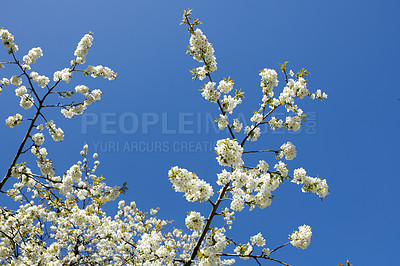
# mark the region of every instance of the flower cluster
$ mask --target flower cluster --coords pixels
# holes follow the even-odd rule
[[[53,76],[53,81],[57,82],[61,80],[67,82],[65,83],[69,83],[71,79],[72,73],[70,69],[68,68],[64,68],[64,69],[60,71],[56,71]]]
[[[30,75],[33,81],[38,83],[38,85],[42,88],[46,87],[50,80],[49,79],[49,78],[43,75],[40,75],[36,72],[31,72]]]
[[[18,86],[22,84],[22,79],[16,76],[12,76],[10,80],[11,84],[15,86]]]
[[[217,146],[215,148],[216,154],[217,152],[218,157],[216,157],[218,161],[221,166],[228,166],[232,167],[241,166],[243,163],[242,157],[243,149],[237,142],[236,140],[232,140],[228,138],[226,139],[222,139],[217,142]]]
[[[297,184],[303,184],[302,191],[306,193],[311,193],[309,192],[315,193],[322,198],[325,198],[329,193],[329,188],[326,179],[321,179],[317,177],[315,178],[307,176],[306,175],[306,170],[302,168],[299,168],[294,170],[294,174],[292,182],[296,183]]]
[[[31,149],[32,154],[36,155],[38,159],[37,162],[37,164],[41,172],[44,176],[54,176],[55,172],[54,173],[54,168],[51,160],[45,157],[48,155],[46,148],[40,148],[37,146],[33,146]],[[35,140],[35,145],[37,145]]]
[[[325,92],[321,92],[321,90],[319,89],[315,92],[317,93],[312,93],[310,96],[311,99],[315,99],[316,98],[322,101],[323,100],[327,98],[328,96]]]
[[[233,111],[236,106],[242,102],[241,98],[237,97],[233,97],[230,95],[224,95],[224,97],[222,101],[222,107],[224,108],[225,112],[232,114]]]
[[[44,137],[43,133],[37,133],[32,136],[32,140],[36,146],[41,146],[44,142]]]
[[[203,228],[204,224],[204,217],[198,212],[192,211],[190,212],[189,212],[185,220],[185,224],[188,229],[190,230],[199,231]]]
[[[22,120],[22,114],[21,116],[18,112],[17,114],[13,116],[9,116],[6,120],[6,125],[10,127],[11,128],[16,127],[14,126],[19,126]]]
[[[272,69],[268,69],[266,68],[262,70],[261,70],[259,75],[261,76],[261,81],[260,85],[262,88],[263,96],[264,94],[263,101],[265,102],[266,97],[271,98],[272,98],[274,94],[273,89],[274,87],[278,86],[279,81],[278,80],[276,71]]]
[[[225,129],[228,125],[227,116],[225,115],[220,114],[220,118],[215,121],[219,124],[218,125],[219,129],[221,130]]]
[[[229,76],[228,79],[224,78],[224,79],[220,81],[218,86],[217,89],[222,93],[228,94],[233,89],[234,83],[230,78]]]
[[[261,233],[258,233],[258,234],[251,237],[250,239],[252,243],[252,245],[256,245],[260,247],[265,246],[266,242]]]
[[[260,127],[256,127],[255,125],[250,126],[252,127],[246,126],[244,130],[247,135],[248,135],[250,140],[253,141],[257,141],[258,137],[261,135],[261,131]]]
[[[281,161],[279,161],[278,164],[275,164],[274,168],[277,170],[282,177],[287,177],[289,170],[287,168],[285,163]]]
[[[4,46],[8,49],[9,49],[9,52],[14,52],[18,51],[18,47],[14,42],[14,36],[6,29],[0,29],[0,37],[2,40]]]
[[[176,166],[172,167],[168,174],[170,180],[174,187],[175,191],[184,193],[187,200],[191,202],[202,201],[207,201],[214,193],[212,187],[208,183],[203,180],[199,179],[194,173],[190,172],[185,169],[179,168]]]
[[[299,231],[294,231],[293,234],[290,235],[289,238],[291,241],[290,243],[294,246],[300,249],[306,249],[309,245],[311,241],[312,234],[311,227],[307,225],[303,225],[298,227]]]
[[[223,228],[217,229],[219,228],[214,228],[207,234],[204,245],[201,249],[199,253],[203,255],[200,260],[199,265],[222,265],[227,264],[227,262],[223,262],[217,254],[222,252],[227,245],[227,240],[225,234],[225,229]]]
[[[280,148],[279,158],[283,158],[284,155],[287,161],[288,160],[293,160],[296,156],[296,147],[290,142],[286,142],[288,143],[284,143]]]
[[[6,78],[4,78],[0,80],[0,93],[2,93],[2,90],[3,86],[8,87],[10,83],[10,81]]]
[[[35,63],[37,59],[43,55],[42,49],[39,47],[35,47],[37,48],[32,48],[28,53],[28,54],[23,57],[23,60],[26,65],[29,65]]]
[[[22,94],[21,96],[19,95],[21,99],[20,100],[20,106],[25,109],[27,109],[31,108],[34,103],[34,99],[28,94]],[[21,86],[19,91],[18,94],[22,91],[24,91],[26,92],[26,88],[24,89],[25,86]],[[16,93],[17,95],[17,92]]]
[[[201,81],[206,77],[207,74],[214,72],[217,68],[216,58],[214,55],[214,50],[211,43],[208,42],[207,38],[200,29],[197,29],[192,32],[189,42],[190,46],[189,47],[189,52],[193,57],[196,60],[203,63],[204,61],[204,66],[197,68],[195,72],[197,77],[198,75]]]
[[[277,117],[272,117],[269,122],[268,122],[272,130],[275,130],[281,128],[283,125],[283,121],[280,119],[275,118]]]
[[[78,104],[72,104],[61,109],[61,113],[67,118],[71,118],[75,116],[76,115],[80,115],[86,110],[88,106],[95,102],[99,101],[101,98],[102,93],[101,90],[97,89],[91,91],[87,86],[83,85],[79,85],[75,87],[75,92],[79,93],[86,97],[86,99],[80,103]]]
[[[300,129],[301,125],[301,117],[299,116],[295,116],[291,117],[286,117],[286,120],[284,124],[284,128],[288,129],[289,130],[298,131]]]
[[[113,80],[116,78],[117,74],[111,69],[107,67],[105,67],[101,65],[95,66],[91,66],[91,65],[84,71],[85,75],[87,75],[91,74],[92,77],[101,77],[106,78],[109,80]]]
[[[236,118],[235,118],[233,123],[232,124],[232,128],[233,128],[235,132],[240,132],[243,126],[243,124]]]
[[[91,46],[93,41],[93,37],[91,32],[88,32],[90,33],[84,35],[84,36],[80,41],[74,53],[75,57],[76,55],[76,60],[71,62],[71,64],[81,64],[85,63],[86,59],[86,55],[88,54],[88,51]]]
[[[56,128],[56,126],[53,121],[48,121],[47,123],[46,121],[46,126],[49,130],[49,133],[52,137],[54,141],[62,141],[64,138],[64,133],[62,129],[60,128]]]
[[[203,86],[205,87],[203,88],[202,89],[202,93],[201,95],[207,100],[212,102],[216,102],[219,100],[220,96],[221,95],[219,91],[215,89],[215,85],[217,85],[213,82],[209,82]]]
[[[277,189],[280,183],[280,179],[274,174],[264,173],[256,169],[252,171],[244,171],[238,169],[226,175],[226,178],[232,182],[232,190],[230,191],[233,199],[230,206],[232,210],[236,211],[240,211],[244,208],[245,204],[248,205],[250,210],[254,209],[257,206],[263,209],[271,205],[272,195],[271,197],[271,192]]]

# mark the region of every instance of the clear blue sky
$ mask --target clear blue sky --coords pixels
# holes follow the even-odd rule
[[[398,189],[400,185],[398,169],[400,93],[397,81],[399,70],[399,1],[376,1],[276,1],[10,1],[2,3],[1,25],[14,34],[22,56],[32,47],[41,46],[45,54],[36,65],[38,72],[52,77],[54,71],[67,67],[80,38],[90,30],[94,32],[95,39],[87,60],[89,64],[103,64],[119,72],[116,82],[86,79],[88,87],[103,89],[103,100],[87,109],[87,116],[66,120],[58,113],[51,116],[65,131],[66,137],[63,143],[46,143],[57,170],[61,173],[80,158],[79,151],[84,143],[88,143],[90,151],[98,151],[101,164],[99,170],[113,186],[127,182],[130,189],[123,198],[127,201],[135,200],[141,209],[160,207],[159,216],[165,219],[175,219],[178,227],[183,227],[187,210],[200,209],[206,217],[210,206],[189,203],[172,189],[167,174],[170,167],[176,165],[189,169],[216,186],[216,173],[221,171],[211,147],[217,139],[228,137],[227,132],[215,132],[206,120],[219,114],[216,106],[202,99],[198,90],[203,83],[192,81],[188,69],[200,66],[185,53],[189,37],[184,27],[179,25],[183,10],[193,7],[195,16],[205,23],[200,27],[214,45],[219,69],[214,75],[216,80],[231,75],[236,87],[245,91],[246,99],[236,111],[248,120],[261,99],[258,71],[264,68],[278,68],[278,63],[287,61],[294,70],[304,66],[311,72],[309,87],[313,90],[320,88],[330,96],[326,102],[304,101],[299,104],[309,116],[309,121],[298,134],[264,132],[261,141],[247,147],[276,148],[289,140],[297,146],[298,157],[288,164],[291,170],[301,166],[311,175],[328,179],[331,193],[322,203],[316,195],[303,194],[298,186],[287,182],[276,191],[272,205],[264,210],[244,211],[237,215],[233,230],[238,242],[248,242],[247,236],[262,232],[271,248],[285,243],[292,230],[305,223],[313,227],[314,238],[306,252],[289,247],[276,253],[276,257],[292,265],[337,265],[349,258],[354,265],[397,265],[400,232]],[[5,173],[23,136],[22,128],[12,129],[2,126],[0,130],[1,142],[0,169]],[[18,106],[19,99],[5,89],[0,98],[0,121],[12,114],[23,111]],[[276,161],[269,153],[245,157],[249,165],[263,158],[273,165]],[[191,143],[202,146],[200,150],[184,148]],[[6,60],[6,52],[2,47],[0,61]],[[97,118],[98,122],[91,125],[84,121]],[[1,69],[0,76],[9,75],[7,70]],[[161,145],[161,149],[153,150],[155,145]],[[274,265],[272,261],[262,265]],[[126,117],[126,123],[119,123]]]

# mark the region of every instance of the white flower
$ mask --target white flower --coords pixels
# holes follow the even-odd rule
[[[269,166],[264,160],[260,160],[258,165],[257,166],[257,170],[258,168],[261,172],[266,173],[268,170]]]
[[[222,93],[228,94],[226,93],[228,93],[233,89],[233,85],[234,85],[233,81],[229,79],[227,80],[225,79],[220,81],[217,89]]]
[[[325,198],[329,193],[329,188],[326,179],[320,179],[319,177],[315,178],[307,176],[306,177],[306,172],[303,168],[299,168],[294,170],[294,176],[292,182],[296,183],[297,184],[303,184],[302,191],[305,193],[311,193],[309,192],[315,193],[321,197],[319,198]]]
[[[300,249],[306,249],[309,245],[311,241],[312,234],[311,227],[307,225],[303,225],[298,227],[299,231],[294,231],[293,234],[290,235],[289,238],[291,241],[290,243],[294,246]]]
[[[275,70],[271,69],[266,69],[266,68],[262,70],[261,70],[259,75],[261,76],[261,81],[260,85],[262,88],[264,96],[265,95],[269,97],[273,97],[274,94],[273,89],[273,88],[277,86],[279,82],[277,78],[277,73]]]
[[[315,99],[316,98],[322,101],[323,100],[327,98],[328,96],[325,92],[321,92],[321,90],[319,89],[315,92],[317,93],[312,93],[310,96],[311,99]]]
[[[43,75],[40,75],[36,72],[31,72],[30,75],[33,81],[37,82],[40,87],[42,88],[46,87],[50,80],[49,79],[49,78]]]
[[[235,140],[232,140],[228,138],[224,139],[218,140],[215,150],[218,155],[217,159],[220,165],[225,166],[241,166],[243,163],[242,157],[243,149]]]
[[[35,63],[37,59],[43,55],[42,49],[39,47],[35,48],[32,48],[28,53],[28,55],[25,55],[23,58],[24,63],[27,65],[29,65]]]
[[[32,136],[32,141],[33,139],[34,144],[39,146],[43,144],[44,142],[44,135],[41,133],[37,133]]]
[[[60,128],[56,128],[56,126],[53,121],[48,121],[50,122],[46,122],[46,126],[49,130],[49,132],[52,137],[54,141],[62,141],[64,138],[64,133],[62,129]]]
[[[198,212],[192,211],[190,212],[189,212],[185,220],[185,224],[188,229],[190,230],[199,231],[203,228],[204,224],[204,217]]]
[[[11,128],[13,128],[15,126],[19,126],[21,121],[22,121],[22,114],[21,116],[18,112],[17,114],[13,116],[9,116],[6,120],[6,125],[10,127]]]
[[[190,172],[185,169],[179,168],[176,166],[172,167],[168,174],[169,175],[169,179],[173,185],[175,191],[184,193],[187,200],[191,202],[201,201],[205,201],[209,199],[214,193],[212,187],[208,183],[203,180],[199,179],[194,173]]]
[[[279,164],[275,164],[274,168],[279,172],[282,177],[286,177],[288,174],[288,169],[286,168],[286,164],[284,162],[280,161],[277,163]]]
[[[14,42],[14,36],[6,29],[0,29],[0,37],[2,40],[4,46],[10,50],[8,51],[12,51],[14,52],[18,51],[18,47]]]
[[[287,142],[280,147],[280,151],[279,156],[281,159],[284,155],[286,158],[286,160],[291,160],[296,157],[296,148],[291,142]]]
[[[278,129],[282,127],[283,126],[283,122],[280,118],[279,120],[274,117],[272,117],[269,122],[268,122],[272,130]]]
[[[263,119],[263,115],[262,114],[257,112],[257,113],[254,114],[250,120],[253,122],[260,123],[261,123]]]
[[[22,97],[27,91],[26,87],[24,86],[19,86],[16,90],[15,88],[15,92],[16,96]]]
[[[234,121],[232,125],[232,129],[233,128],[235,132],[240,132],[243,126],[243,125],[238,119],[234,119]]]
[[[91,32],[88,32],[90,33],[83,36],[83,37],[78,44],[78,45],[74,53],[75,56],[77,57],[75,61],[77,64],[81,64],[85,63],[86,59],[86,56],[88,52],[88,50],[91,46],[93,41],[93,37]]]
[[[32,106],[34,102],[33,98],[28,95],[30,94],[24,94],[21,98],[20,102],[20,106],[24,108],[24,109],[28,109]]]
[[[2,78],[4,79],[0,80],[0,84],[1,84],[7,87],[9,86],[10,82],[7,78]]]
[[[260,127],[255,128],[255,127],[253,124],[252,127],[246,126],[246,128],[244,130],[247,135],[249,135],[250,140],[253,141],[257,141],[257,140],[261,133],[260,128]]]
[[[90,65],[85,71],[85,73],[91,73],[91,76],[94,77],[101,77],[106,78],[109,80],[113,80],[116,78],[117,74],[111,69],[107,67],[105,67],[101,65],[96,66],[92,66]]]
[[[90,91],[90,90],[87,86],[83,85],[79,85],[75,87],[75,91],[78,93],[83,94],[81,95],[87,96]]]
[[[242,102],[241,98],[230,97],[232,96],[228,95],[228,96],[224,95],[224,99],[222,101],[222,107],[224,108],[225,112],[232,114],[233,111],[236,106]]]
[[[205,85],[201,94],[206,100],[213,102],[217,102],[220,96],[220,92],[215,89],[215,83],[213,82],[209,82],[206,84]]]
[[[68,68],[64,68],[64,69],[60,71],[56,71],[53,76],[53,81],[55,81],[56,82],[61,80],[67,82],[65,83],[69,83],[69,82],[71,78],[72,73],[70,69]]]
[[[292,117],[286,117],[285,128],[289,129],[287,130],[292,130],[296,131],[300,129],[301,123],[301,118],[298,116],[294,116]]]
[[[202,72],[201,75],[204,76],[208,73],[214,72],[217,68],[216,58],[214,55],[214,50],[211,43],[208,42],[207,38],[200,29],[196,29],[190,38],[189,43],[190,44],[189,51],[192,56],[193,54],[194,59],[200,62],[205,62],[204,68],[201,69]]]
[[[253,246],[256,245],[260,247],[264,246],[266,243],[266,242],[261,233],[258,233],[258,234],[251,237],[250,239]]]
[[[216,121],[218,121],[218,126],[220,130],[221,130],[225,129],[228,125],[227,116],[225,115],[220,114],[220,118]]]
[[[21,85],[22,81],[22,79],[16,76],[12,76],[10,80],[11,84],[15,86],[17,86]]]

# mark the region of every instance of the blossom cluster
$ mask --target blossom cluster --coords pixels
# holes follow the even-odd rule
[[[93,90],[91,91],[87,86],[83,85],[79,85],[75,87],[75,93],[79,93],[85,97],[85,98],[87,98],[80,103],[76,104],[72,104],[61,109],[61,113],[67,118],[71,118],[75,116],[76,115],[80,115],[86,110],[88,106],[95,102],[99,101],[101,99],[102,91],[98,89]]]
[[[307,225],[303,225],[298,227],[299,231],[295,231],[289,236],[290,242],[292,245],[300,249],[306,249],[309,245],[311,241],[312,234],[311,227]]]
[[[203,88],[202,89],[202,96],[207,100],[212,102],[216,102],[219,100],[220,96],[221,95],[219,91],[215,89],[215,82],[209,82],[203,86],[205,87]]]
[[[38,85],[42,88],[46,87],[50,81],[51,80],[47,77],[43,75],[40,75],[36,72],[31,72],[30,75],[33,81],[38,83]]]
[[[18,51],[18,47],[17,44],[14,43],[14,36],[6,29],[0,29],[0,37],[2,41],[4,46],[8,49],[9,49],[9,52],[16,52]]]
[[[280,150],[279,157],[282,158],[285,156],[286,160],[293,160],[296,156],[296,147],[290,142],[286,142],[288,143],[284,143],[280,148]]]
[[[214,49],[211,43],[208,42],[207,38],[200,29],[196,29],[196,30],[192,32],[189,42],[190,46],[189,47],[189,52],[193,57],[197,61],[204,63],[204,66],[196,68],[196,75],[202,80],[205,78],[207,74],[214,72],[217,68],[216,58],[214,54]]]
[[[254,209],[257,206],[262,209],[271,205],[272,196],[271,192],[277,189],[281,182],[277,175],[268,172],[265,168],[268,169],[268,167],[264,161],[260,161],[259,168],[249,171],[244,171],[238,168],[232,172],[228,172],[224,169],[218,176],[217,184],[221,185],[225,185],[231,182],[232,186],[230,193],[232,196],[230,207],[233,211],[242,211],[246,204],[248,205],[250,210]]]
[[[61,128],[57,128],[54,122],[52,121],[48,121],[47,123],[46,121],[46,126],[49,130],[49,133],[52,137],[54,141],[62,141],[64,138],[64,133],[62,129]]]
[[[70,69],[68,68],[64,68],[63,70],[57,71],[53,74],[53,81],[57,82],[63,80],[61,81],[66,81],[64,82],[69,83],[71,79],[72,73]]]
[[[22,114],[21,116],[18,112],[17,114],[13,116],[9,116],[6,120],[6,125],[10,127],[11,128],[16,127],[14,126],[19,126],[22,120]]]
[[[32,48],[28,53],[28,54],[23,57],[23,60],[26,65],[29,65],[35,63],[37,59],[43,55],[42,49],[39,47],[35,47],[37,48]]]
[[[27,95],[27,90],[25,86],[19,86],[15,91],[16,96],[19,96],[20,98],[20,106],[25,109],[27,109],[31,108],[34,103],[34,99],[28,94]]]
[[[93,39],[94,39],[91,32],[88,32],[90,33],[84,35],[84,36],[80,41],[74,53],[75,57],[76,55],[76,60],[71,62],[72,65],[76,63],[77,64],[82,64],[86,62],[86,56],[88,53],[89,48],[92,46]]]
[[[325,198],[329,193],[329,188],[326,179],[321,179],[318,177],[314,178],[306,175],[306,171],[304,168],[294,169],[294,174],[292,182],[296,183],[297,184],[303,184],[302,191],[306,193],[311,193],[309,192],[315,193],[322,198]]]
[[[204,217],[198,212],[192,211],[190,212],[189,212],[186,219],[185,220],[185,224],[189,230],[199,231],[203,228],[204,224]]]
[[[218,161],[221,166],[231,166],[235,167],[237,166],[241,166],[243,163],[242,157],[243,149],[237,142],[236,140],[232,140],[228,138],[226,139],[222,139],[218,141],[215,150],[218,156],[219,157],[216,157]]]
[[[262,89],[263,95],[263,102],[266,102],[268,98],[272,98],[274,95],[273,89],[277,86],[279,82],[277,76],[278,76],[276,71],[272,69],[268,69],[266,68],[262,70],[261,70],[259,75],[261,76],[261,81],[260,85]]]
[[[212,187],[208,183],[203,180],[199,179],[195,173],[190,172],[185,169],[181,169],[176,166],[171,168],[168,174],[170,180],[174,187],[175,191],[185,193],[184,195],[188,201],[192,202],[201,201],[207,201],[214,193]]]
[[[101,65],[95,66],[91,66],[91,65],[84,71],[85,75],[87,75],[91,74],[92,77],[101,77],[106,78],[109,80],[114,80],[118,74],[113,71],[113,70],[108,67],[106,67]]]

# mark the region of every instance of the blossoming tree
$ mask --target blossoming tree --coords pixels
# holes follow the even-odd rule
[[[0,81],[0,92],[7,92],[12,85],[22,108],[34,110],[31,118],[18,113],[7,118],[6,125],[12,128],[25,125],[26,133],[0,185],[2,192],[7,181],[12,183],[12,188],[5,191],[7,196],[19,203],[19,208],[12,210],[4,206],[0,206],[0,260],[2,264],[13,265],[178,265],[231,265],[238,259],[251,259],[258,264],[267,261],[290,265],[275,257],[274,252],[290,244],[301,249],[307,248],[312,237],[311,226],[303,225],[289,235],[289,241],[277,247],[266,247],[266,241],[261,232],[249,238],[249,243],[239,243],[230,236],[235,213],[246,209],[265,208],[272,204],[272,193],[286,181],[301,185],[302,192],[315,193],[322,199],[329,194],[327,180],[308,176],[303,168],[295,169],[292,176],[283,159],[289,161],[296,157],[296,147],[290,142],[284,143],[281,147],[269,150],[248,150],[244,148],[247,141],[257,141],[260,137],[260,126],[268,124],[272,130],[299,130],[306,114],[294,102],[306,97],[322,100],[328,96],[319,90],[309,93],[305,77],[309,74],[304,68],[296,73],[287,69],[287,63],[281,64],[284,81],[283,91],[275,98],[274,88],[278,86],[278,74],[275,70],[266,68],[260,71],[262,97],[260,107],[251,118],[252,126],[243,127],[242,123],[233,114],[235,107],[243,102],[244,94],[240,89],[232,93],[235,82],[229,77],[214,83],[212,74],[218,69],[213,47],[198,26],[202,23],[191,17],[191,9],[184,12],[182,24],[186,24],[190,36],[188,52],[201,66],[191,70],[194,80],[205,81],[201,95],[208,101],[215,103],[220,115],[216,122],[221,130],[227,129],[228,137],[218,141],[215,149],[217,162],[223,167],[216,177],[216,185],[212,185],[200,178],[194,173],[176,166],[171,168],[168,175],[175,191],[183,193],[187,201],[209,204],[208,216],[195,210],[189,212],[185,220],[186,229],[170,229],[172,221],[156,218],[157,208],[144,213],[132,202],[119,201],[117,214],[112,218],[103,209],[104,204],[115,199],[127,189],[125,185],[112,187],[107,186],[103,177],[96,174],[98,154],[89,155],[87,144],[80,153],[83,158],[62,174],[58,175],[44,145],[46,127],[50,137],[56,142],[64,140],[64,131],[55,124],[44,110],[58,108],[67,119],[82,114],[91,104],[100,100],[102,93],[99,89],[92,90],[85,85],[78,85],[68,90],[68,84],[74,75],[98,77],[114,80],[117,74],[109,68],[100,65],[83,67],[86,62],[86,56],[93,41],[92,33],[86,34],[78,44],[69,67],[53,73],[53,80],[32,70],[33,65],[43,54],[41,47],[33,48],[20,60],[18,56],[18,47],[12,34],[6,29],[0,29],[0,37],[11,59],[0,63],[0,67],[14,67],[16,72],[10,79],[4,78]],[[272,152],[279,161],[271,169],[264,159],[254,166],[245,164],[245,154]],[[30,151],[37,159],[37,169],[32,171],[22,159]],[[292,114],[283,120],[272,115],[279,108],[284,108]],[[56,103],[53,96],[58,96],[60,102]]]

